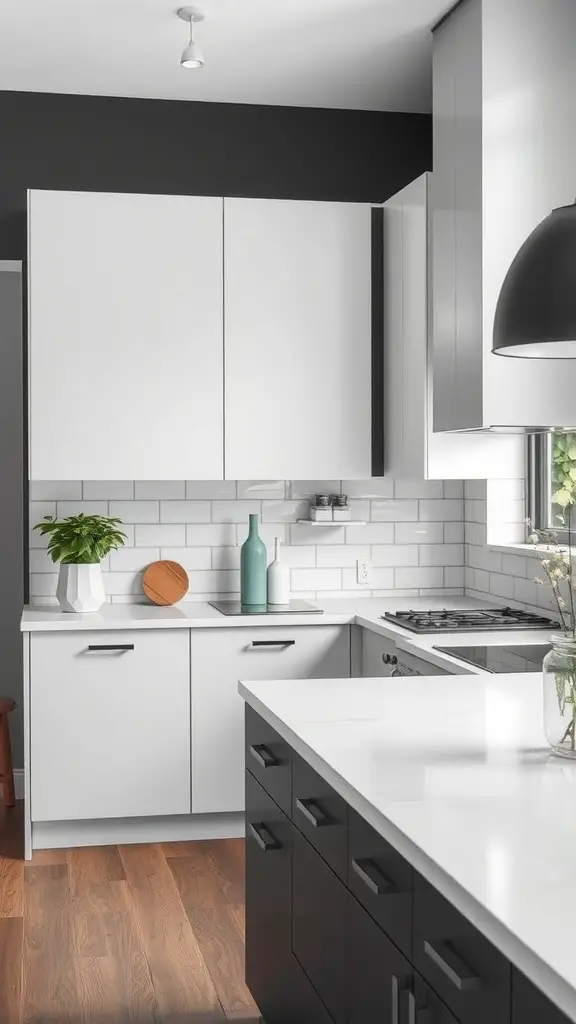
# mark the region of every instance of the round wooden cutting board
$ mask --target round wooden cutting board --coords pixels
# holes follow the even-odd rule
[[[147,597],[156,605],[172,605],[178,602],[186,595],[189,585],[189,579],[185,570],[179,563],[168,560],[162,560],[151,563],[144,572],[143,581],[143,590]]]

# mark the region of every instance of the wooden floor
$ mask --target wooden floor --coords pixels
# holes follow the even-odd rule
[[[230,840],[139,846],[111,847],[39,852],[31,862],[23,863],[21,810],[5,811],[0,804],[0,1024],[28,1024],[32,1022],[119,1024],[126,1022],[173,1024],[258,1020],[258,1013],[244,983],[244,841]]]

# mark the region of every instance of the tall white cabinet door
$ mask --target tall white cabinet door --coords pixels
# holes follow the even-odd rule
[[[244,810],[244,702],[238,693],[238,680],[278,679],[343,678],[350,675],[350,631],[348,626],[305,626],[276,628],[272,625],[264,627],[192,630],[191,642],[192,686],[192,813],[235,812]]]
[[[30,479],[223,479],[223,348],[222,199],[179,196],[35,191],[29,192]]]
[[[190,687],[189,630],[154,629],[130,631],[57,632],[31,635],[31,682],[30,715],[31,814],[33,821],[55,821],[190,813]]]
[[[243,199],[224,199],[225,277],[225,474],[227,478],[294,479],[368,479],[371,475],[371,337],[371,209],[368,205]]]

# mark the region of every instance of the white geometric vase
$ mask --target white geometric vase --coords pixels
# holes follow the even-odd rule
[[[61,609],[66,612],[77,613],[83,613],[98,612],[105,600],[105,594],[100,563],[60,563],[59,575],[56,594]]]

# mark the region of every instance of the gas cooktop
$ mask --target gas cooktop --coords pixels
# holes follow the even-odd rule
[[[387,612],[382,617],[414,633],[464,632],[521,630],[540,629],[552,630],[558,628],[558,623],[546,617],[522,610],[507,607],[497,608],[455,610],[445,609],[437,611],[436,610]]]

